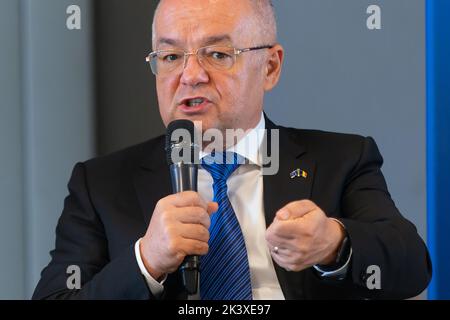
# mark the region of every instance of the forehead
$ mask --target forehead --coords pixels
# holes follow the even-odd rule
[[[183,46],[200,45],[217,37],[222,38],[226,41],[236,43],[245,41],[247,37],[252,36],[254,24],[254,15],[249,1],[241,0],[237,1],[233,0],[162,0],[155,20],[155,37],[156,45],[160,45],[162,40],[172,39],[178,45]]]

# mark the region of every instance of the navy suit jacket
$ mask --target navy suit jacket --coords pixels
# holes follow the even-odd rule
[[[316,203],[329,217],[337,218],[345,225],[352,244],[353,255],[346,279],[339,281],[320,279],[312,268],[299,272],[288,272],[274,263],[277,276],[286,299],[328,299],[407,298],[421,293],[427,286],[431,277],[431,264],[425,244],[417,233],[415,226],[400,214],[389,194],[381,169],[383,160],[373,139],[359,136],[288,128],[278,126],[266,119],[266,129],[279,129],[280,145],[280,165],[278,174],[263,177],[265,218],[268,224],[273,221],[276,211],[291,201],[309,199]],[[157,201],[171,193],[170,179],[164,151],[164,136],[156,138],[113,154],[76,164],[68,185],[69,194],[65,200],[64,209],[57,225],[55,249],[51,253],[51,263],[43,270],[33,298],[39,299],[154,299],[138,267],[134,251],[134,243],[145,234]],[[186,299],[178,272],[168,276],[162,299]],[[78,290],[68,290],[66,283],[69,276],[66,269],[71,265],[80,266],[82,287]],[[379,266],[381,273],[381,290],[368,290],[366,283],[368,277],[367,268],[372,265]],[[298,168],[308,172],[307,178],[291,179],[290,173]]]

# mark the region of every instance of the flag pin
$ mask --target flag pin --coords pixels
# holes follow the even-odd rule
[[[297,177],[301,177],[305,179],[307,178],[308,174],[306,171],[299,169],[297,169],[293,171],[290,175],[291,179],[293,179]]]

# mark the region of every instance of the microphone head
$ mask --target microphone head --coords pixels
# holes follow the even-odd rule
[[[195,127],[193,122],[185,119],[172,121],[167,127],[165,148],[167,161],[169,165],[176,163],[185,163],[192,164],[198,159],[199,153],[198,146],[195,145]]]

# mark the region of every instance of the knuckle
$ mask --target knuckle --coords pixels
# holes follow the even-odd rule
[[[172,241],[169,241],[167,248],[169,254],[171,255],[175,255],[179,254],[179,245],[178,241],[174,240],[170,240]]]
[[[301,270],[301,269],[300,265],[296,264],[291,264],[290,266],[289,264],[289,268],[291,271],[295,271],[296,272]]]
[[[208,216],[207,212],[204,208],[198,207],[196,207],[195,210],[195,214],[199,222],[206,218]]]
[[[284,264],[282,260],[281,262],[281,260],[277,255],[272,253],[272,258],[280,267],[284,267]]]
[[[176,234],[176,231],[174,227],[170,225],[167,225],[165,228],[165,233],[169,239],[172,238],[174,238]]]
[[[206,236],[208,231],[208,230],[201,225],[199,225],[197,226],[198,230],[198,233],[202,236]]]
[[[205,246],[205,244],[201,242],[196,242],[194,246],[195,251],[198,252],[202,252],[204,250]]]
[[[211,221],[209,217],[210,216],[206,217],[205,218],[203,221],[203,225],[204,223],[205,228],[209,229],[211,225]],[[209,232],[208,233],[209,235]]]
[[[207,242],[203,242],[199,241],[194,245],[194,250],[196,254],[200,255],[204,255],[208,253],[209,249],[208,243]]]
[[[276,222],[274,222],[274,224],[273,222],[267,230],[267,233],[270,235],[275,235],[278,231],[280,223]]]
[[[187,191],[183,193],[187,201],[188,200],[191,204],[191,205],[195,205],[194,204],[199,202],[199,194],[197,192],[193,191]]]
[[[305,225],[303,229],[303,235],[309,238],[310,236],[311,238],[314,234],[314,230],[315,231],[312,225],[308,224],[309,225]]]
[[[174,194],[170,196],[169,196],[171,200],[171,203],[177,203],[177,202],[181,203],[185,198],[185,193],[177,193],[175,194]]]
[[[202,225],[206,228],[209,228],[210,224],[211,223],[210,218],[206,210],[201,209],[198,214],[198,223]]]
[[[173,273],[177,271],[178,267],[169,267],[168,269],[168,273]]]
[[[203,255],[207,254],[209,250],[209,246],[208,243],[205,243],[203,250],[201,253]]]
[[[171,219],[171,215],[166,211],[162,211],[160,216],[160,220],[164,226],[170,226]],[[168,227],[167,228],[168,230]]]
[[[304,238],[309,238],[313,235],[313,231],[310,224],[308,223],[306,224],[305,222],[304,226],[303,224],[299,230],[299,239],[300,237],[303,242],[306,239]]]
[[[180,264],[181,264],[184,259],[186,255],[184,252],[178,252],[175,256],[177,263],[176,262],[176,267],[174,271],[175,272]]]
[[[267,242],[272,242],[273,240],[273,235],[271,231],[271,230],[268,229],[265,234],[265,238]]]
[[[286,229],[282,223],[275,223],[272,230],[274,236],[279,235],[283,235],[287,234],[288,230]]]
[[[196,198],[198,195],[198,193],[194,191],[190,190],[186,191],[185,190],[184,194],[189,197]]]
[[[301,249],[300,249],[296,252],[295,257],[295,259],[298,261],[300,261],[304,259],[305,254],[305,250]]]
[[[202,228],[201,235],[201,240],[207,242],[209,239],[209,231],[207,229],[203,228]]]
[[[296,249],[295,251],[298,257],[300,254],[300,256],[305,252],[306,248],[304,241],[297,240],[294,245],[295,249]]]
[[[304,205],[311,206],[315,206],[315,203],[312,201],[308,199],[304,199],[306,200],[302,200],[301,203]]]
[[[158,201],[155,206],[155,211],[161,211],[164,207],[165,203],[165,199],[164,198],[159,200]]]

